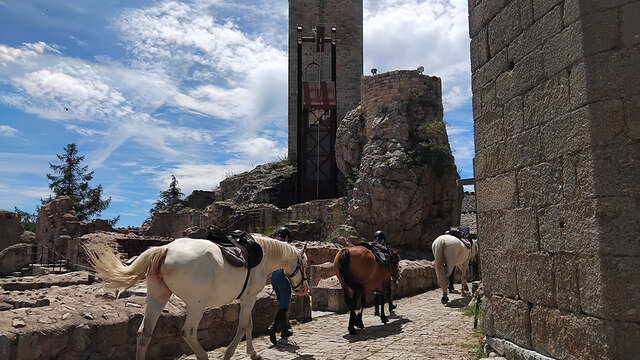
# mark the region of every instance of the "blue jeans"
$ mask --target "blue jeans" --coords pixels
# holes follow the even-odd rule
[[[291,287],[289,282],[282,269],[274,271],[271,275],[271,283],[274,290],[276,294],[279,304],[279,309],[288,309],[290,301]]]

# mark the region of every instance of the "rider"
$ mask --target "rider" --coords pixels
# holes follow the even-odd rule
[[[386,243],[386,238],[384,232],[378,229],[374,234],[374,239],[373,244],[379,248],[384,248],[384,251],[389,252],[389,256],[391,256],[390,252]],[[391,285],[391,280],[389,280],[388,288],[389,310],[391,312],[398,307],[392,303]],[[375,312],[376,316],[378,314],[377,307]],[[384,304],[381,305],[384,306]]]
[[[270,333],[270,340],[275,346],[277,343],[276,333],[280,330],[282,339],[289,337],[293,334],[291,330],[288,318],[288,309],[290,301],[291,291],[291,286],[285,274],[283,269],[275,270],[271,275],[271,283],[277,297],[279,306],[278,311],[275,317]],[[277,237],[286,242],[290,242],[291,234],[290,230],[286,227],[281,227],[276,233]]]

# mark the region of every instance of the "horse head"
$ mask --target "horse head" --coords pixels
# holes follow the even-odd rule
[[[300,297],[308,293],[310,288],[309,286],[307,277],[305,275],[305,270],[307,263],[307,257],[305,251],[307,246],[306,242],[301,250],[295,249],[296,255],[295,264],[292,260],[286,270],[285,268],[285,274],[289,280],[292,288]]]
[[[400,258],[399,253],[397,250],[391,249],[391,254],[392,258],[391,265],[391,278],[396,284],[398,283],[400,278],[399,265]]]

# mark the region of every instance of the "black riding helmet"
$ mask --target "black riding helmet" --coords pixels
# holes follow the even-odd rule
[[[290,230],[286,227],[283,226],[277,230],[276,235],[283,240],[288,236],[290,241],[291,235],[291,234]]]
[[[382,241],[386,240],[385,235],[381,230],[379,230],[374,233],[374,238],[378,241]]]

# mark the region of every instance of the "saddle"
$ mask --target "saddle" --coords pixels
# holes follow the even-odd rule
[[[390,251],[387,247],[383,245],[378,243],[368,242],[361,242],[355,246],[361,246],[366,248],[372,252],[378,264],[385,266],[392,266],[392,260],[393,258]]]
[[[469,249],[471,249],[473,244],[473,238],[475,238],[475,235],[469,234],[465,232],[455,229],[452,229],[445,231],[445,234],[451,235],[457,238]]]
[[[218,228],[213,227],[208,230],[206,239],[210,240],[220,247],[222,253],[225,260],[233,266],[239,267],[252,268],[256,266],[262,261],[263,255],[262,248],[250,234],[244,231],[236,230],[227,235],[223,231]]]

